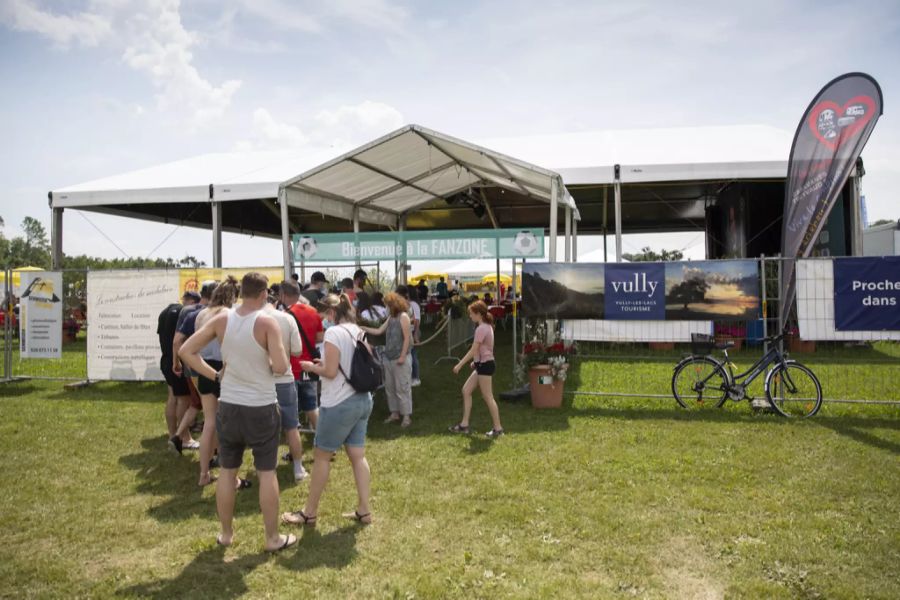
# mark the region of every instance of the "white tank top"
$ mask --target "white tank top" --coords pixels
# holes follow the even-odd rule
[[[222,360],[226,366],[221,385],[220,402],[249,406],[264,406],[276,403],[275,380],[273,376],[267,351],[260,346],[253,334],[255,322],[262,311],[255,311],[245,316],[240,316],[236,310],[229,310],[225,334],[221,346]]]

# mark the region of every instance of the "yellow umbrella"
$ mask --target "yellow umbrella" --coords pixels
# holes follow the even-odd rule
[[[448,279],[448,273],[432,272],[424,272],[417,275],[410,276],[407,281],[416,282],[416,283],[420,280],[432,281],[436,281],[443,277],[446,282]]]
[[[482,282],[486,283],[495,282],[497,279],[497,273],[486,274],[482,279]],[[504,274],[500,273],[500,282],[504,284],[511,284],[513,278],[509,275]]]
[[[19,293],[18,289],[21,283],[21,279],[20,272],[37,271],[43,271],[43,268],[31,266],[27,266],[13,269],[12,278],[12,288],[14,295]],[[5,283],[5,273],[0,270],[0,287]]]

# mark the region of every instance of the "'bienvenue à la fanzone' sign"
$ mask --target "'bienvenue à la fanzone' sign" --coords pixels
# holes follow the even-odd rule
[[[292,235],[294,261],[401,260],[469,259],[474,258],[542,258],[544,254],[544,240],[543,229],[525,229],[461,230],[442,230],[387,232],[370,232],[327,234],[296,234]]]

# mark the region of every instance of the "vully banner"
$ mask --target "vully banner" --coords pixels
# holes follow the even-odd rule
[[[19,322],[20,326],[20,350],[22,358],[61,358],[62,334],[62,277],[60,272],[30,271],[21,273],[21,296]]]
[[[757,262],[752,260],[729,261],[696,261],[653,263],[527,263],[523,268],[523,312],[526,317],[573,319],[643,320],[749,320],[759,318],[759,279]]]
[[[900,257],[835,258],[834,263],[834,321],[836,331],[882,331],[889,330],[900,331]]]
[[[797,128],[791,149],[786,185],[782,231],[782,256],[790,259],[809,256],[831,210],[882,112],[883,101],[880,86],[871,76],[861,73],[848,73],[829,82],[815,97],[804,114]],[[795,278],[793,261],[787,261],[782,272],[782,299],[780,313],[783,323],[787,318],[795,297]]]

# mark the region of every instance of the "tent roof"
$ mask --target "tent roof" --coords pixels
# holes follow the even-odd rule
[[[388,213],[398,216],[443,201],[451,202],[454,195],[471,188],[486,186],[505,189],[527,198],[547,203],[551,201],[551,187],[554,180],[559,184],[559,203],[577,210],[573,198],[566,193],[558,173],[417,125],[408,125],[286,181],[284,185],[290,205],[316,211],[325,211],[326,200]]]
[[[614,165],[621,165],[620,177],[623,183],[677,181],[711,179],[785,178],[793,134],[775,127],[760,125],[722,126],[611,130],[501,138],[485,140],[484,145],[555,169],[564,177],[568,185],[591,184],[611,184],[614,179]]]

